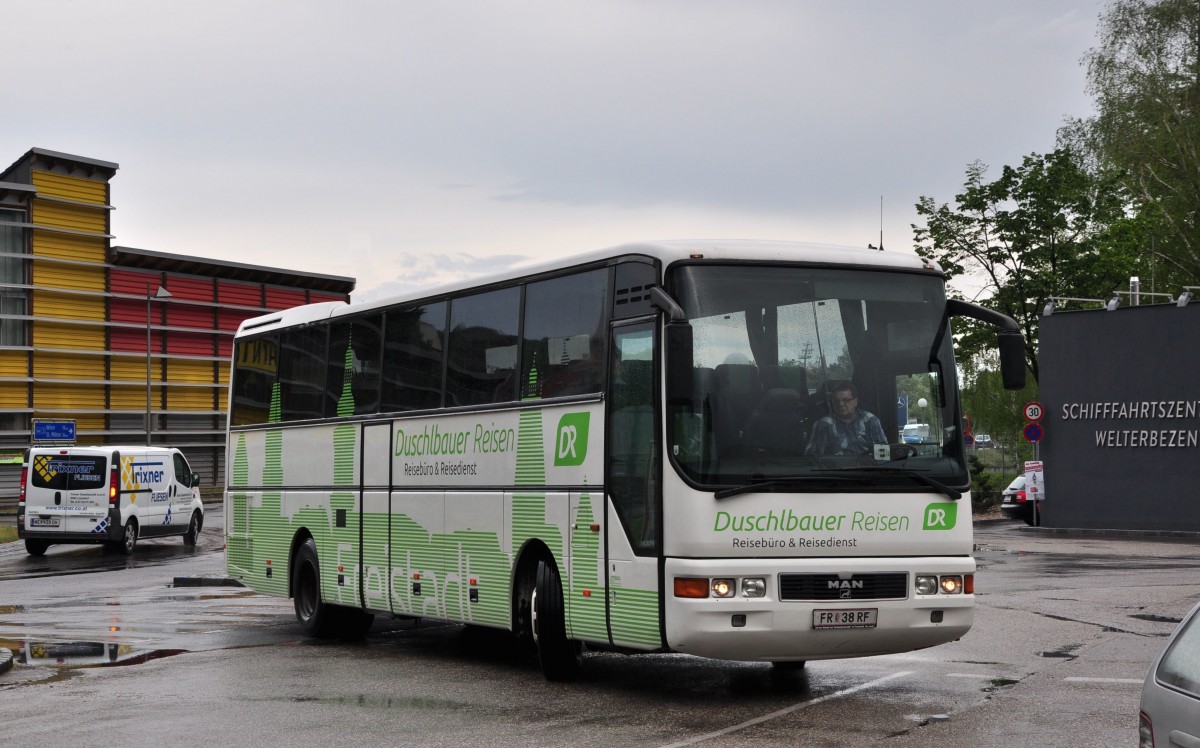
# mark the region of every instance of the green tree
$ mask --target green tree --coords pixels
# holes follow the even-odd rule
[[[1113,0],[1099,19],[1099,45],[1085,54],[1089,91],[1094,97],[1097,114],[1092,118],[1069,120],[1059,139],[1087,150],[1093,170],[1114,173],[1130,197],[1137,222],[1128,228],[1137,232],[1144,251],[1157,260],[1150,277],[1153,284],[1170,291],[1173,286],[1195,284],[1200,277],[1200,91],[1200,0]]]
[[[1018,167],[1004,166],[998,179],[986,181],[987,167],[978,161],[968,165],[963,192],[956,196],[954,207],[922,195],[915,208],[926,224],[913,226],[916,254],[939,263],[951,281],[969,282],[980,289],[974,297],[1018,321],[1026,341],[1026,361],[1035,382],[1038,378],[1037,351],[1038,319],[1049,296],[1108,297],[1136,265],[1135,253],[1127,247],[1126,199],[1115,180],[1097,177],[1081,166],[1068,149],[1058,149],[1047,155],[1031,154]],[[988,365],[987,353],[995,348],[995,329],[966,320],[955,328],[962,367],[970,374]]]

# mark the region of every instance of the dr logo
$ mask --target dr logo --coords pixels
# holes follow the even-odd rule
[[[586,412],[565,414],[558,423],[554,448],[554,466],[575,466],[583,464],[587,452],[590,414]]]
[[[928,505],[924,511],[924,530],[949,530],[955,528],[958,504],[938,502]]]

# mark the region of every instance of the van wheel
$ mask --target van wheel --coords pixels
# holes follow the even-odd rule
[[[138,527],[136,522],[131,519],[126,524],[124,530],[124,537],[118,546],[125,555],[132,555],[138,538]]]
[[[37,557],[43,556],[46,552],[50,544],[48,541],[37,539],[25,539],[25,547],[29,555]]]
[[[191,517],[188,530],[183,536],[183,541],[185,545],[194,547],[197,543],[198,536],[202,528],[202,521],[199,512],[194,512]]]
[[[538,564],[536,581],[530,605],[533,636],[537,645],[539,660],[544,677],[549,681],[569,681],[576,678],[580,670],[582,650],[581,644],[567,638],[565,628],[565,607],[560,575],[553,561],[541,560]]]

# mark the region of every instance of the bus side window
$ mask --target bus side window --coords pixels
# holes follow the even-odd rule
[[[600,269],[528,284],[526,291],[524,318],[521,387],[521,398],[542,398],[600,392],[602,384],[605,348],[605,311],[608,300],[608,269]]]
[[[234,352],[235,364],[232,385],[230,425],[239,426],[268,423],[273,390],[277,380],[279,353],[278,334],[271,334],[238,340]]]
[[[516,399],[517,347],[521,290],[518,286],[452,299],[445,403],[447,407],[507,402]]]
[[[345,322],[334,322],[330,332],[324,416],[331,417],[373,413],[378,411],[380,386],[380,315],[374,315]]]
[[[387,412],[438,408],[442,403],[443,364],[445,349],[446,301],[419,306],[389,309],[385,314],[384,362],[382,370],[381,412]]]
[[[281,420],[286,421],[320,418],[323,414],[322,403],[326,370],[325,360],[328,325],[318,324],[285,331],[281,336],[280,353],[280,404]]]

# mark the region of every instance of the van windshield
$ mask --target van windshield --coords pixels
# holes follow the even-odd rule
[[[79,455],[48,455],[43,454],[35,457],[31,466],[31,482],[34,487],[63,491],[101,488],[105,484],[107,468],[107,459],[103,456]]]

